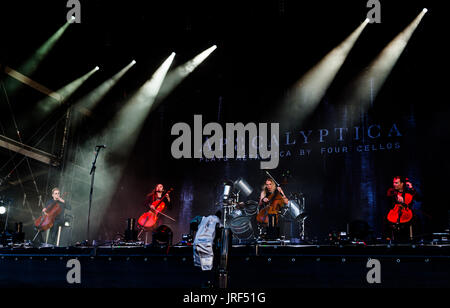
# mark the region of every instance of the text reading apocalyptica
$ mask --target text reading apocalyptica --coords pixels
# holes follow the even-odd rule
[[[202,162],[209,162],[226,161],[233,159],[238,161],[255,160],[260,161],[260,169],[272,169],[277,168],[280,159],[289,158],[307,158],[317,153],[324,157],[329,155],[338,154],[370,152],[386,152],[399,150],[401,146],[400,139],[403,135],[399,124],[395,123],[387,125],[373,124],[365,126],[322,128],[314,130],[301,130],[297,132],[288,131],[279,136],[279,123],[270,123],[270,134],[268,130],[268,123],[249,123],[245,125],[241,123],[226,123],[224,130],[219,123],[209,123],[203,126],[201,115],[195,115],[193,134],[190,126],[186,123],[177,123],[172,128],[171,134],[180,136],[173,141],[171,149],[173,157],[177,159],[184,158],[195,158]],[[194,147],[192,152],[192,136]]]

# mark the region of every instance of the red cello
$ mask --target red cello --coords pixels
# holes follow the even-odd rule
[[[387,219],[392,223],[406,223],[410,221],[412,219],[413,215],[412,211],[409,207],[413,199],[413,195],[409,193],[405,193],[404,199],[404,203],[397,202],[394,207],[394,208],[390,210],[387,216]]]
[[[149,211],[142,214],[138,220],[138,222],[139,226],[144,229],[143,230],[147,231],[153,227],[156,223],[158,219],[158,214],[162,214],[163,216],[167,217],[172,220],[175,221],[174,219],[167,215],[161,212],[164,210],[164,209],[166,205],[163,201],[165,196],[170,193],[174,189],[172,188],[165,193],[163,197],[159,200],[154,201],[151,205],[153,205],[155,209],[155,210],[150,209]]]

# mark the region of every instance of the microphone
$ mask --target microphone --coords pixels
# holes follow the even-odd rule
[[[106,148],[106,145],[97,145],[96,148]]]

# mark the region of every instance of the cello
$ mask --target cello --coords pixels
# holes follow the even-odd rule
[[[55,221],[57,216],[61,213],[62,209],[62,208],[58,201],[55,200],[53,204],[52,204],[47,212],[48,213],[44,213],[39,217],[35,220],[34,225],[39,231],[45,231],[53,227]],[[63,198],[67,193],[66,191],[62,196],[61,198]]]
[[[169,216],[164,214],[162,212],[166,205],[163,201],[167,194],[174,190],[171,188],[162,196],[160,200],[156,200],[150,205],[154,205],[155,210],[150,209],[149,211],[142,214],[138,220],[138,225],[145,231],[147,231],[153,227],[156,223],[158,219],[158,214],[162,214],[163,216],[167,217],[172,220],[175,221],[174,219]]]
[[[268,215],[278,215],[278,208],[277,204],[279,203],[280,198],[278,198],[279,191],[275,190],[271,198],[267,203],[264,208],[260,210],[256,218],[259,223],[269,224]]]
[[[396,202],[394,208],[390,210],[387,216],[388,221],[392,223],[401,224],[409,222],[412,219],[413,215],[412,211],[409,207],[413,199],[413,195],[409,193],[405,193],[404,198],[404,202]]]

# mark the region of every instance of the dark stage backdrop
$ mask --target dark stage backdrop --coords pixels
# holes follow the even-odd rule
[[[326,100],[317,113],[318,119],[308,127],[285,130],[281,129],[278,141],[280,148],[280,159],[278,168],[269,171],[281,184],[286,193],[304,193],[306,200],[306,210],[309,214],[305,228],[306,235],[311,239],[323,240],[333,230],[346,230],[346,224],[356,220],[365,220],[377,236],[381,236],[382,222],[388,210],[388,201],[385,196],[387,189],[391,186],[393,176],[400,174],[407,175],[413,184],[425,197],[424,201],[415,203],[415,210],[420,210],[425,228],[438,229],[444,227],[446,222],[439,219],[439,215],[446,215],[445,206],[433,206],[433,195],[426,192],[434,190],[436,173],[425,169],[433,163],[427,160],[428,145],[419,141],[421,136],[414,111],[410,109],[391,117],[377,117],[364,113],[360,114],[363,121],[354,126],[348,126],[345,107],[338,109]],[[109,212],[123,211],[122,219],[139,212],[143,196],[158,182],[162,182],[165,186],[174,188],[174,208],[167,213],[177,219],[176,223],[165,220],[178,236],[189,231],[189,220],[195,216],[212,214],[220,208],[224,181],[244,178],[255,191],[247,199],[258,201],[260,191],[265,178],[265,171],[260,169],[260,161],[254,158],[234,159],[182,159],[177,161],[171,157],[170,146],[175,137],[167,133],[174,122],[164,117],[162,111],[157,122],[166,123],[153,126],[152,133],[163,137],[156,143],[156,149],[144,141],[140,150],[147,153],[145,158],[131,161],[119,190]],[[185,122],[193,123],[193,115],[185,117]],[[163,127],[160,133],[155,132],[156,126]],[[133,211],[129,210],[131,194]],[[433,223],[429,219],[436,214]],[[107,228],[115,224],[117,217]],[[321,120],[326,114],[327,122]],[[134,158],[143,156],[135,153]],[[432,183],[427,186],[428,177]],[[140,191],[136,195],[134,188]]]

